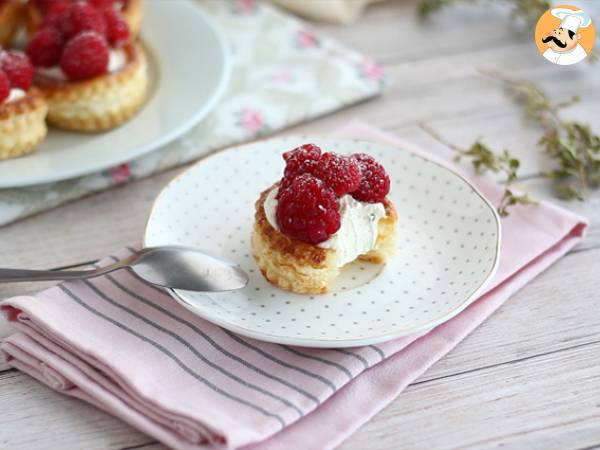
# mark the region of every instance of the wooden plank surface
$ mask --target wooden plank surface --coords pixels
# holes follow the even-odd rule
[[[314,26],[383,62],[392,83],[383,97],[285,131],[291,133],[324,134],[352,119],[367,121],[441,155],[451,150],[425,130],[429,128],[455,145],[466,146],[479,136],[496,149],[508,148],[524,160],[521,186],[540,199],[549,199],[589,218],[591,225],[588,238],[575,250],[529,284],[462,343],[414,383],[401,396],[342,445],[343,449],[431,448],[557,448],[578,449],[600,447],[600,373],[597,362],[600,357],[600,323],[597,319],[600,305],[598,263],[600,256],[600,193],[594,193],[586,203],[555,201],[549,183],[538,176],[548,162],[534,149],[541,130],[523,120],[520,109],[496,81],[482,74],[481,69],[497,69],[536,81],[557,100],[576,93],[584,94],[582,102],[565,113],[567,118],[589,121],[600,131],[600,79],[597,66],[555,68],[533,52],[529,33],[521,32],[508,19],[508,12],[504,6],[481,7],[465,5],[443,11],[425,23],[418,23],[414,14],[415,0],[375,4],[353,27]],[[104,192],[0,229],[0,266],[51,268],[76,265],[93,261],[141,237],[152,198],[182,169],[177,169]],[[110,449],[139,448],[157,450],[165,448],[120,421],[84,403],[59,395],[17,371],[0,366],[0,449]],[[0,285],[0,298],[35,292],[41,285]],[[600,14],[598,4],[588,0],[579,2],[583,8]]]

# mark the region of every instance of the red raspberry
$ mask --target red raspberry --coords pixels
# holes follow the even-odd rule
[[[46,28],[52,28],[56,30],[62,36],[60,29],[59,22],[61,16],[68,8],[71,2],[65,1],[61,1],[54,3],[49,7],[48,11],[45,15],[43,20],[38,28],[38,30]]]
[[[353,157],[327,152],[322,155],[312,173],[319,178],[324,181],[327,185],[333,189],[337,196],[341,196],[354,191],[359,188],[362,178],[358,163]]]
[[[36,0],[35,3],[37,7],[41,10],[42,14],[46,14],[49,9],[53,4],[57,3],[57,0]]]
[[[340,206],[334,192],[321,180],[307,173],[297,176],[286,189],[280,190],[276,215],[279,226],[282,232],[289,236],[311,244],[317,244],[326,240],[340,228],[341,221],[340,216]]]
[[[279,193],[283,191],[285,189],[289,187],[292,183],[294,179],[293,177],[285,177],[285,176],[280,180],[279,187],[279,191],[277,197],[278,198],[279,197]]]
[[[57,17],[57,21],[58,29],[66,40],[79,34],[84,31],[94,31],[103,36],[106,34],[106,25],[102,13],[88,3],[77,2],[72,4]]]
[[[55,0],[48,5],[45,10],[44,17],[44,26],[49,20],[53,20],[59,16],[69,8],[72,3],[66,0]]]
[[[130,36],[130,32],[129,27],[120,12],[114,9],[108,9],[103,12],[104,19],[106,24],[106,36],[109,43],[114,47],[116,47],[128,41]]]
[[[99,9],[112,9],[114,8],[115,0],[88,0],[88,2],[96,8]]]
[[[9,97],[10,93],[10,84],[8,78],[4,72],[0,70],[0,104],[3,102]]]
[[[10,83],[11,88],[18,88],[27,91],[31,86],[33,79],[33,66],[25,54],[21,52],[11,51],[0,53],[0,67],[8,78]]]
[[[351,194],[356,200],[372,203],[382,202],[390,190],[390,179],[382,165],[376,162],[374,158],[366,154],[354,154],[354,156],[358,163],[361,171],[362,179],[360,187]]]
[[[49,27],[37,31],[27,45],[26,52],[34,66],[49,67],[56,66],[59,62],[61,57],[63,44],[63,39],[61,35],[56,29]]]
[[[319,159],[321,155],[321,149],[317,146],[313,144],[305,144],[283,154],[283,157],[286,162],[286,166],[284,174],[287,177],[292,177],[299,174],[308,172],[310,173],[315,164]]]
[[[60,66],[64,73],[72,80],[81,80],[91,78],[102,74],[106,72],[109,60],[109,47],[105,38],[97,33],[92,31],[86,31],[76,36],[69,41],[65,47],[60,62]]]

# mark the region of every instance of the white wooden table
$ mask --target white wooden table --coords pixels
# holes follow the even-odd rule
[[[600,192],[584,203],[556,202],[588,217],[591,223],[588,239],[526,287],[446,357],[406,389],[403,394],[341,446],[345,449],[481,448],[588,449],[600,447]],[[508,148],[524,160],[522,185],[539,198],[552,198],[548,183],[538,175],[544,168],[544,158],[534,149],[541,130],[523,119],[520,110],[495,81],[480,75],[478,68],[496,68],[513,75],[530,78],[559,98],[579,92],[584,100],[567,112],[568,117],[588,121],[600,133],[600,64],[567,68],[550,65],[537,54],[531,41],[532,32],[519,32],[502,7],[462,6],[445,10],[423,25],[416,20],[414,1],[406,0],[375,5],[351,27],[315,26],[383,62],[393,82],[383,97],[350,108],[286,132],[324,133],[351,119],[365,120],[436,152],[448,150],[420,125],[424,122],[447,140],[464,147],[480,136],[495,149]],[[140,239],[150,205],[161,187],[178,173],[177,169],[93,196],[0,229],[0,267],[58,268],[79,266],[95,260],[124,245]],[[161,445],[118,420],[82,402],[58,394],[16,370],[0,367],[0,449],[165,449]],[[0,285],[0,298],[37,291],[42,285]],[[600,24],[600,6],[595,0],[577,2]]]

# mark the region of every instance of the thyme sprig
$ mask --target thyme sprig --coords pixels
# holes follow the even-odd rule
[[[573,121],[566,121],[562,119],[560,111],[578,102],[580,98],[576,96],[557,102],[551,100],[546,93],[530,81],[511,78],[505,76],[497,72],[480,71],[485,74],[501,81],[522,105],[526,116],[544,128],[545,133],[538,142],[539,147],[554,162],[555,168],[542,174],[553,180],[554,189],[558,196],[565,199],[573,199],[584,200],[589,189],[600,187],[600,136],[594,133],[589,124]]]
[[[554,168],[541,174],[552,180],[555,193],[558,197],[569,200],[585,200],[590,189],[600,188],[600,135],[595,134],[589,124],[573,121],[565,121],[561,116],[561,111],[579,101],[579,97],[575,96],[559,101],[552,101],[546,93],[530,81],[510,78],[497,72],[479,70],[484,74],[500,81],[522,106],[525,116],[542,127],[544,133],[538,142],[538,146],[554,164]],[[429,126],[422,123],[423,128],[439,141],[456,151],[456,160],[469,159],[477,173],[494,172],[503,172],[506,176],[504,193],[498,210],[501,215],[507,216],[509,207],[518,204],[529,204],[535,202],[526,194],[516,194],[512,188],[513,183],[517,180],[520,161],[506,150],[499,152],[494,152],[479,139],[466,149],[460,148],[446,141]]]
[[[514,191],[513,185],[518,179],[518,170],[520,166],[520,161],[512,155],[506,149],[499,153],[493,151],[479,139],[474,142],[469,148],[461,148],[445,140],[433,129],[427,123],[422,123],[421,127],[436,139],[455,151],[454,161],[460,162],[464,158],[469,159],[476,173],[480,175],[490,172],[495,173],[504,173],[505,177],[503,182],[504,190],[501,200],[497,207],[497,210],[500,216],[505,217],[509,215],[508,209],[512,206],[519,204],[524,205],[537,203],[527,194],[519,194]]]
[[[505,150],[500,153],[495,153],[488,147],[479,140],[477,140],[467,149],[460,151],[455,155],[454,159],[458,162],[464,157],[469,158],[477,174],[482,174],[488,172],[498,173],[503,172],[506,177],[504,181],[504,190],[503,195],[497,209],[499,215],[504,217],[509,215],[508,208],[518,204],[524,205],[537,203],[526,194],[516,194],[512,188],[513,183],[518,179],[518,170],[520,166],[520,161]]]

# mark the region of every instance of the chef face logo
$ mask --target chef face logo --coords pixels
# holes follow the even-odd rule
[[[538,49],[544,58],[555,64],[562,65],[569,65],[577,63],[585,59],[592,49],[595,41],[595,30],[590,16],[584,11],[577,7],[568,5],[561,5],[546,11],[538,21],[535,32],[535,41]]]
[[[568,52],[574,48],[575,48],[578,42],[581,38],[581,34],[576,34],[571,30],[566,30],[562,28],[556,28],[549,32],[542,40],[547,46],[555,52],[561,53],[562,52]]]

